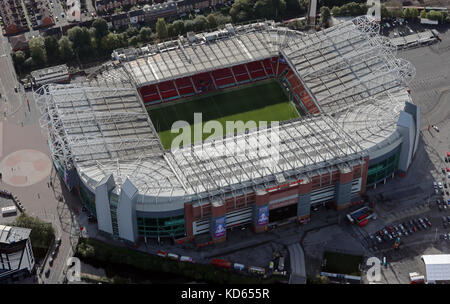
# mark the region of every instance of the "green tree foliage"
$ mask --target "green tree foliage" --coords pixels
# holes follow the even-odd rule
[[[118,34],[113,33],[109,33],[109,34],[101,39],[100,44],[101,49],[106,53],[110,53],[115,49],[119,48],[123,45],[122,44],[121,40]]]
[[[194,24],[193,20],[186,20],[184,23],[184,28],[186,32],[189,32],[194,31]]]
[[[206,30],[208,27],[208,21],[206,17],[202,15],[197,15],[193,21],[194,23],[194,31],[196,31],[197,32]]]
[[[168,37],[173,37],[177,36],[175,32],[174,27],[172,23],[168,23],[170,24],[167,24],[167,27]]]
[[[45,42],[44,38],[39,36],[40,37],[32,38],[29,43],[30,53],[30,54],[34,64],[39,66],[45,64],[47,61],[47,56],[45,48]]]
[[[386,5],[382,4],[381,7],[381,17],[383,18],[387,18],[392,17],[389,11],[386,7]]]
[[[131,26],[126,30],[126,33],[129,39],[130,38],[134,36],[137,36],[139,34],[139,30],[135,27]]]
[[[257,0],[254,5],[254,9],[255,15],[257,18],[278,19],[278,17],[283,15],[286,9],[286,4],[285,0]]]
[[[96,18],[92,24],[92,27],[95,28],[95,34],[98,39],[100,39],[105,36],[109,33],[108,25],[105,19],[101,18]]]
[[[12,55],[13,61],[15,66],[20,69],[23,65],[26,59],[26,56],[24,52],[20,50],[15,52]]]
[[[208,24],[209,28],[213,29],[217,27],[218,25],[216,17],[215,18],[214,14],[210,14],[206,17]]]
[[[331,13],[332,15],[336,17],[338,16],[342,16],[341,15],[340,7],[336,6],[334,6],[333,8],[332,6]]]
[[[420,13],[420,18],[423,18],[421,19],[425,18],[426,20],[427,16],[427,12],[424,10],[423,9]]]
[[[132,36],[132,37],[128,39],[128,45],[135,47],[137,47],[139,43],[139,40],[137,36]]]
[[[285,0],[286,4],[286,15],[295,16],[306,13],[309,3],[309,1],[307,0]]]
[[[232,18],[233,23],[234,22],[239,22],[249,20],[254,17],[254,1],[250,0],[235,0],[231,8],[229,13]]]
[[[418,9],[414,8],[405,8],[407,9],[403,9],[402,13],[402,17],[405,18],[417,18],[419,16],[419,12]]]
[[[79,26],[75,26],[67,31],[69,38],[73,44],[72,46],[75,54],[77,55],[80,60],[83,60],[92,58],[92,54],[94,50],[93,45],[92,47],[91,32],[86,28],[80,28]]]
[[[336,17],[339,16],[356,16],[365,15],[367,12],[367,7],[365,3],[361,3],[351,2],[338,7],[334,6],[331,10],[332,15]]]
[[[44,41],[46,53],[47,55],[48,61],[53,62],[55,62],[59,60],[60,56],[59,51],[59,47],[57,38],[53,36],[47,36]]]
[[[168,32],[166,24],[164,18],[158,18],[157,22],[156,23],[156,32],[159,39],[164,39],[168,37]]]
[[[323,25],[328,25],[329,20],[331,16],[331,12],[329,8],[325,6],[324,6],[320,8],[321,15],[320,22]]]
[[[71,60],[74,56],[74,52],[72,47],[72,43],[67,36],[62,36],[58,42],[59,50],[60,55],[62,60],[66,61],[66,62]]]
[[[175,35],[183,35],[185,32],[185,26],[184,21],[180,20],[179,20],[172,22],[173,28]]]
[[[33,248],[41,248],[46,249],[50,247],[53,238],[55,233],[51,223],[47,223],[43,221],[36,217],[32,217],[22,213],[19,217],[17,217],[12,226],[27,228],[31,229],[30,239]]]
[[[140,29],[139,36],[139,41],[143,42],[141,43],[146,43],[150,41],[151,41],[152,30],[148,27],[143,27]]]
[[[443,16],[441,12],[432,10],[426,14],[426,18],[430,20],[436,20],[440,22],[444,21],[443,20]]]

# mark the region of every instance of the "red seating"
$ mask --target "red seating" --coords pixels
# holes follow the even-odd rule
[[[278,76],[286,72],[285,78],[292,90],[295,98],[309,113],[320,113],[314,102],[294,72],[292,71],[287,63],[281,61],[279,57],[272,57],[260,61],[256,61],[231,67],[232,68],[224,68],[187,77],[180,78],[175,80],[165,81],[158,84],[150,85],[140,88],[139,91],[145,104],[153,104],[166,101],[168,99],[172,100],[184,96],[203,93],[217,88],[234,85],[238,83],[264,78]]]
[[[178,96],[178,94],[174,84],[173,81],[168,81],[160,83],[159,82],[158,86],[161,96],[164,99],[166,99]]]
[[[251,78],[254,79],[265,77],[267,76],[262,65],[261,61],[257,61],[255,62],[251,62],[246,64],[248,69],[250,73]]]
[[[223,68],[225,69],[221,69],[213,71],[212,74],[214,78],[216,85],[220,87],[223,86],[227,86],[235,83],[235,81],[231,71],[229,68]]]
[[[265,59],[263,62],[265,70],[268,75],[273,76],[274,74],[271,62],[271,59]]]
[[[247,71],[247,70],[244,65],[237,65],[239,66],[234,66],[232,67],[232,71],[234,74],[237,82],[247,81],[251,78],[250,77]]]
[[[192,79],[198,91],[203,92],[211,89],[214,88],[214,83],[209,73],[205,72],[207,73],[203,73],[195,75],[192,76]]]
[[[183,78],[177,79],[176,78],[175,83],[178,89],[180,96],[195,93],[191,80],[189,77],[185,77]]]
[[[149,85],[151,86],[147,86],[140,88],[140,92],[143,99],[144,103],[149,102],[160,100],[160,98],[156,85]]]

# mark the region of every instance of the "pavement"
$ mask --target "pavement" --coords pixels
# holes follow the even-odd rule
[[[291,273],[289,281],[289,284],[306,284],[306,274],[305,259],[303,250],[299,243],[295,243],[288,246],[291,268]]]
[[[43,265],[43,270],[51,268],[50,274],[48,278],[43,275],[39,279],[39,283],[59,283],[63,281],[67,258],[73,254],[73,246],[79,234],[79,226],[76,221],[75,209],[79,204],[79,200],[62,185],[51,162],[51,155],[47,141],[47,135],[41,131],[39,120],[41,116],[34,103],[31,92],[25,92],[17,79],[10,54],[11,49],[6,37],[0,36],[0,91],[1,95],[0,102],[0,132],[0,170],[3,176],[3,181],[0,185],[1,188],[10,192],[17,196],[26,209],[27,214],[38,217],[47,222],[51,222],[56,232],[56,236],[63,240],[53,266]],[[13,89],[18,87],[18,93]],[[62,197],[61,202],[58,197]]]

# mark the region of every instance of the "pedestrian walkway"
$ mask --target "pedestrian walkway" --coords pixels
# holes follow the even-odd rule
[[[289,281],[289,284],[306,284],[306,274],[305,259],[303,250],[299,243],[295,243],[288,246],[289,254],[290,256],[291,274]]]

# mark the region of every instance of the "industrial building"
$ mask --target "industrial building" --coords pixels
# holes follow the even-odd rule
[[[399,173],[406,173],[413,159],[419,140],[420,110],[411,99],[407,85],[416,72],[409,62],[396,57],[396,49],[390,40],[379,35],[379,25],[363,16],[319,32],[307,34],[282,27],[270,21],[238,26],[227,25],[225,30],[182,37],[176,40],[147,46],[127,59],[125,54],[120,60],[103,67],[85,83],[65,85],[49,84],[35,92],[35,100],[44,117],[42,127],[47,131],[54,164],[68,188],[78,192],[84,205],[97,217],[99,230],[118,238],[134,242],[141,239],[169,237],[179,241],[225,242],[228,228],[249,225],[256,232],[262,232],[280,221],[308,222],[311,208],[317,205],[329,204],[339,210],[360,202],[368,186],[374,186]],[[233,86],[274,77],[284,84],[292,99],[302,110],[302,117],[265,129],[255,129],[229,137],[197,143],[187,147],[165,150],[145,107],[199,94],[203,83],[210,82],[216,89]],[[259,155],[224,153],[231,147],[257,139],[261,143],[272,143],[271,131],[278,135],[277,148],[278,162],[269,166],[263,163],[271,161],[273,151],[261,149]]]

